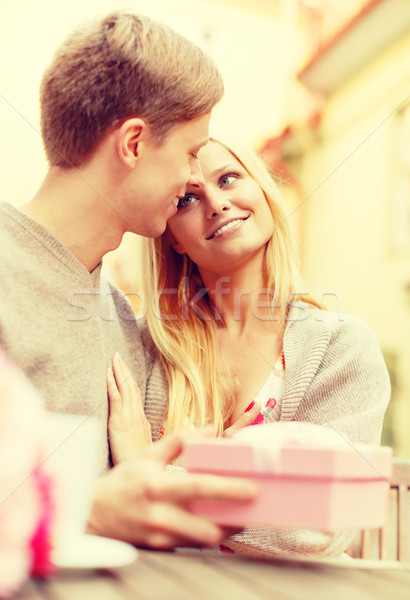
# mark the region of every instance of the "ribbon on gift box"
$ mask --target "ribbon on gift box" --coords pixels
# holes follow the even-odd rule
[[[299,446],[315,448],[340,449],[351,449],[351,444],[337,432],[319,425],[307,422],[281,421],[244,428],[237,431],[233,438],[239,441],[246,442],[257,451],[253,452],[253,463],[255,471],[261,473],[280,473],[282,464],[282,451],[284,447]]]
[[[278,447],[294,445],[299,446],[337,448],[347,448],[351,447],[351,442],[341,433],[323,426],[308,422],[284,421],[279,421],[241,429],[237,431],[233,437],[238,440],[250,442],[251,444]]]
[[[392,448],[373,446],[367,444],[353,443],[341,432],[308,422],[291,422],[275,422],[239,430],[232,438],[236,442],[245,443],[252,454],[252,471],[259,473],[267,473],[321,477],[328,479],[340,476],[344,478],[386,478],[391,469]],[[305,462],[301,465],[301,456],[291,452],[299,449],[304,452]],[[286,465],[284,459],[286,455]]]

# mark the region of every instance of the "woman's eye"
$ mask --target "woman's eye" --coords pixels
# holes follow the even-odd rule
[[[190,194],[188,194],[182,198],[180,198],[177,207],[178,209],[183,208],[197,201],[199,199],[195,196]]]
[[[229,185],[235,180],[238,178],[238,175],[234,174],[228,174],[221,177],[221,178],[219,182],[220,183],[220,187],[225,187]]]

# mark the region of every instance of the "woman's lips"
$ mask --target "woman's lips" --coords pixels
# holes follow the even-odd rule
[[[209,240],[221,236],[224,232],[239,226],[245,221],[249,218],[249,214],[247,217],[234,218],[227,221],[218,226],[218,227],[210,236],[205,239]]]

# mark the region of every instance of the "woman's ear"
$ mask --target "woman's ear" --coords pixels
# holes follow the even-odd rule
[[[174,250],[179,254],[185,254],[185,251],[182,245],[178,242],[175,239],[168,226],[166,230],[166,235],[169,243]]]
[[[129,168],[133,168],[140,155],[140,146],[142,141],[144,140],[148,133],[148,125],[143,119],[137,118],[130,118],[123,122],[117,131],[116,142],[116,149],[118,157],[123,164]]]

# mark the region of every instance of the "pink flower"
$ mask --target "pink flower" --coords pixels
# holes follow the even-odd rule
[[[45,427],[45,410],[39,394],[23,375],[0,349],[0,455],[8,458],[0,463],[0,597],[5,597],[16,592],[30,574],[47,575],[51,569],[50,552],[51,531],[53,516],[51,491],[54,483],[42,463],[45,457],[44,435]]]
[[[52,495],[54,482],[49,474],[43,472],[40,468],[33,473],[33,477],[36,481],[38,490],[40,494],[41,506],[41,516],[38,523],[37,528],[31,540],[30,545],[32,556],[31,575],[35,576],[46,577],[55,571],[55,567],[51,560],[51,554],[52,546],[51,542],[53,530],[55,512],[55,508]]]

